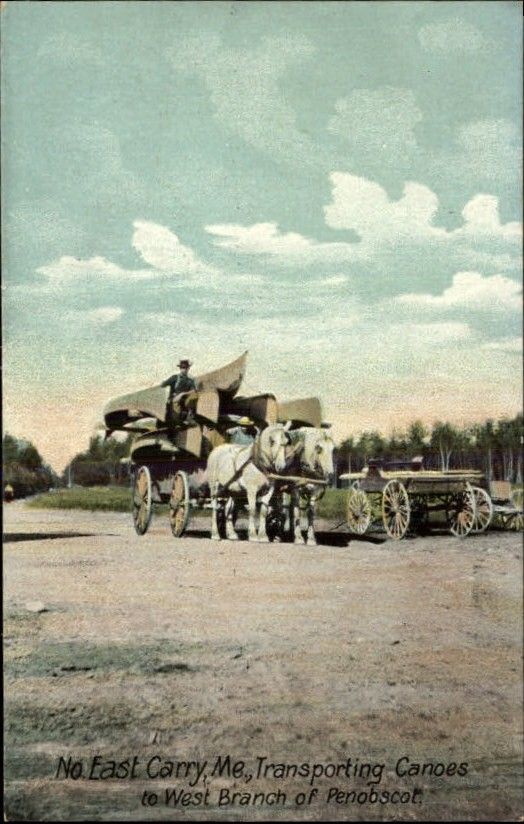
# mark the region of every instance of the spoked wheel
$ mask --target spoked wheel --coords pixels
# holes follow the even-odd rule
[[[472,487],[475,499],[475,517],[471,532],[473,534],[479,534],[485,532],[492,521],[493,515],[493,507],[491,499],[487,492],[483,489],[479,487]]]
[[[175,537],[181,537],[185,531],[189,522],[190,510],[189,485],[187,475],[184,471],[177,471],[174,477],[172,489],[169,504],[169,514],[172,533]]]
[[[372,512],[371,505],[368,497],[365,492],[356,486],[349,490],[346,510],[348,527],[354,534],[361,535],[365,534],[371,522]]]
[[[403,538],[407,532],[410,521],[411,510],[407,491],[404,485],[398,480],[392,479],[385,485],[382,495],[382,512],[384,528],[389,537],[395,540],[399,540]]]
[[[450,532],[457,537],[466,537],[473,529],[476,519],[476,511],[475,494],[472,486],[468,482],[463,490],[453,495],[447,512]]]
[[[515,508],[516,512],[509,522],[509,528],[516,531],[524,531],[524,493],[522,489],[518,489],[513,491],[511,495],[511,502]]]
[[[142,535],[147,531],[152,517],[152,485],[150,471],[146,466],[141,466],[137,472],[135,479],[133,491],[133,507],[132,511],[134,526],[137,534]]]

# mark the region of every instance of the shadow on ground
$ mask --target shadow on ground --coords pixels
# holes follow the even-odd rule
[[[60,539],[82,537],[95,537],[102,533],[89,533],[66,531],[68,532],[46,533],[37,532],[23,533],[8,533],[4,534],[3,539],[4,543],[27,541]],[[102,534],[110,536],[115,536],[115,533],[103,533]]]

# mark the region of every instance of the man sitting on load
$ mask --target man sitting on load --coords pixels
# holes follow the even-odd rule
[[[182,359],[178,364],[179,372],[166,379],[161,385],[170,387],[168,402],[168,409],[169,411],[168,420],[173,421],[173,416],[181,416],[182,409],[180,401],[180,396],[192,391],[196,391],[196,385],[194,379],[187,375],[192,364],[188,359]],[[190,418],[190,413],[186,412],[186,418]]]

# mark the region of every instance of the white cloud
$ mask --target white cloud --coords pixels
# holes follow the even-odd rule
[[[397,250],[403,254],[436,254],[445,244],[448,256],[452,253],[455,267],[480,267],[488,269],[510,270],[518,268],[523,226],[517,222],[501,223],[498,199],[490,194],[477,194],[467,202],[462,211],[464,222],[459,228],[449,231],[435,223],[439,207],[438,196],[425,185],[415,182],[406,182],[402,196],[397,200],[391,199],[385,189],[374,181],[348,173],[332,172],[332,200],[324,209],[326,224],[332,229],[350,231],[357,237],[357,241],[318,242],[297,232],[283,232],[275,222],[258,223],[246,226],[235,224],[211,224],[204,228],[215,237],[214,245],[241,254],[271,256],[272,262],[287,266],[302,264],[336,264],[369,261]]]
[[[343,260],[353,254],[352,244],[342,242],[330,243],[320,243],[295,232],[282,233],[276,223],[268,222],[244,226],[236,224],[210,225],[205,227],[206,231],[219,238],[214,244],[221,247],[245,254],[265,254],[292,260],[303,259],[313,260],[318,259],[325,260]]]
[[[459,265],[481,265],[486,267],[507,269],[518,268],[522,237],[522,224],[515,222],[501,223],[498,198],[488,194],[477,194],[466,203],[462,212],[464,223],[457,229],[449,231],[434,224],[439,206],[437,195],[425,185],[414,182],[405,183],[402,197],[393,201],[380,185],[370,180],[346,173],[335,172],[331,173],[332,189],[332,202],[324,207],[325,219],[328,226],[335,229],[353,229],[361,238],[361,244],[346,244],[346,249],[364,258],[371,257],[379,248],[398,247],[402,252],[424,244],[428,252],[437,245],[445,244],[460,257]]]
[[[401,304],[420,309],[439,309],[462,308],[489,311],[521,310],[522,304],[521,285],[513,280],[498,274],[491,276],[483,277],[479,272],[459,272],[454,275],[452,285],[446,289],[441,295],[421,294],[405,294],[397,296],[396,301]]]
[[[481,187],[490,186],[497,190],[508,190],[517,193],[522,170],[521,131],[511,120],[501,118],[474,121],[461,125],[458,129],[454,143],[447,148],[433,153],[428,159],[428,167],[431,174],[454,181],[455,186],[465,186],[469,188],[472,184]]]
[[[418,31],[418,38],[422,48],[428,51],[444,54],[455,53],[459,54],[477,52],[485,46],[486,42],[480,31],[473,25],[458,17],[454,17],[439,23],[431,23],[424,26]]]
[[[463,227],[455,231],[455,235],[461,234],[473,238],[495,238],[511,241],[522,242],[522,224],[515,222],[501,223],[499,213],[499,205],[497,197],[485,194],[477,194],[465,206],[462,212],[465,222]]]
[[[346,275],[340,274],[335,275],[316,279],[310,282],[321,287],[332,286],[342,286],[346,285],[350,283],[350,278]]]
[[[422,119],[422,113],[416,103],[413,92],[409,89],[386,86],[375,89],[355,89],[348,97],[338,99],[335,104],[336,114],[329,120],[328,131],[344,138],[354,150],[365,155],[380,153],[383,158],[385,152],[390,157],[396,157],[398,162],[399,156],[416,148],[417,144],[414,128]]]
[[[523,348],[523,341],[522,337],[514,337],[510,338],[503,338],[485,343],[482,347],[483,349],[497,351],[522,354]]]
[[[391,200],[385,190],[376,182],[347,173],[333,172],[330,177],[333,186],[332,193],[332,203],[324,207],[325,220],[328,226],[337,229],[353,229],[363,238],[374,244],[388,238],[396,238],[407,235],[412,238],[423,236],[439,237],[445,234],[445,230],[433,226],[432,222],[438,209],[438,198],[426,185],[410,181],[405,184],[402,197],[396,201]]]
[[[458,133],[458,140],[459,150],[456,163],[464,169],[466,175],[472,175],[478,178],[496,181],[509,177],[513,179],[520,177],[519,171],[522,167],[521,138],[519,131],[511,121],[503,119],[493,120],[487,119],[472,122],[461,127]]]
[[[298,128],[294,109],[282,92],[281,77],[288,69],[299,66],[315,52],[311,42],[305,37],[288,33],[280,37],[264,37],[257,48],[232,48],[223,43],[216,34],[202,34],[186,38],[168,51],[167,56],[175,70],[196,75],[202,78],[210,92],[210,98],[217,117],[226,129],[238,134],[249,144],[282,157],[297,165],[309,164],[318,166],[318,150],[313,141]]]
[[[96,309],[83,312],[74,313],[89,322],[100,324],[106,324],[111,323],[119,319],[123,314],[123,308],[112,306],[104,306]]]
[[[80,259],[69,256],[63,256],[57,260],[37,268],[37,273],[46,277],[51,285],[58,286],[63,286],[70,282],[83,278],[93,281],[111,279],[126,280],[141,280],[153,278],[160,273],[150,270],[127,270],[98,255],[88,259]]]
[[[47,279],[40,291],[53,293],[81,280],[99,285],[117,281],[121,283],[161,279],[167,288],[181,288],[200,289],[205,288],[206,292],[219,291],[229,287],[237,287],[244,290],[264,284],[265,280],[261,275],[250,272],[228,272],[200,260],[193,250],[181,242],[176,234],[164,226],[149,221],[135,220],[132,244],[149,268],[139,269],[126,269],[99,255],[88,259],[80,259],[70,256],[64,256],[38,268],[37,273]],[[39,287],[33,286],[33,291]]]
[[[192,274],[210,269],[201,262],[190,248],[182,244],[178,236],[166,227],[149,221],[135,220],[133,224],[134,230],[132,241],[132,245],[139,253],[145,262],[159,270],[173,274]]]
[[[387,334],[396,338],[401,340],[404,346],[409,342],[416,344],[416,346],[422,348],[428,345],[438,345],[445,342],[465,340],[471,337],[471,330],[468,323],[458,322],[410,323],[391,324],[388,329]]]

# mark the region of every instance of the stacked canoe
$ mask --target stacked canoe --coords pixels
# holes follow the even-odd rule
[[[273,393],[245,396],[237,395],[245,374],[247,351],[240,357],[223,367],[195,378],[196,389],[179,396],[175,403],[170,399],[170,387],[158,385],[118,397],[108,402],[103,410],[107,436],[117,430],[136,433],[131,454],[133,460],[169,459],[175,456],[206,459],[212,449],[228,440],[227,430],[233,428],[241,417],[248,417],[260,428],[279,422],[285,423],[290,421],[293,428],[300,426],[321,426],[322,422],[320,400],[316,398],[298,399],[279,403]]]

